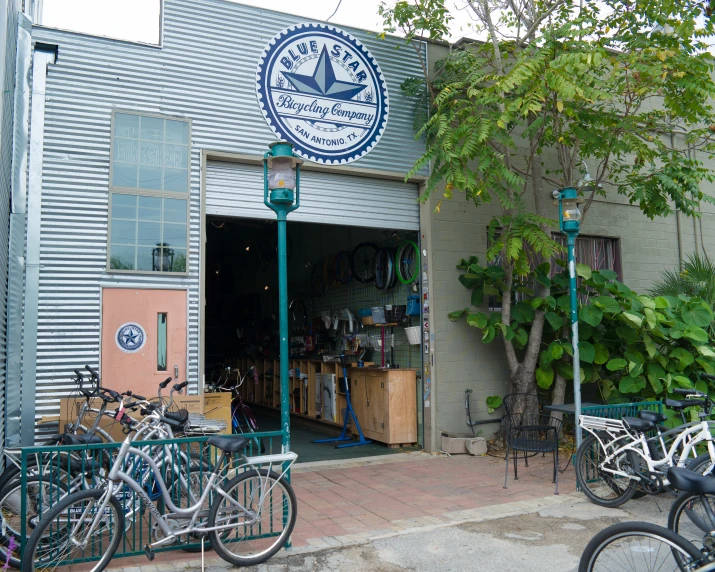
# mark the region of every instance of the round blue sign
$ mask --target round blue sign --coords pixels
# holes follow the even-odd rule
[[[127,353],[133,353],[138,351],[144,346],[146,339],[145,331],[141,326],[135,323],[126,323],[119,327],[116,333],[115,339],[118,347],[123,351]]]
[[[296,154],[311,161],[328,164],[343,164],[352,162],[364,156],[374,148],[385,130],[389,110],[387,86],[379,66],[368,50],[354,37],[340,29],[324,24],[301,24],[283,30],[269,42],[259,60],[257,71],[257,95],[259,104],[268,124],[278,138],[293,143]]]

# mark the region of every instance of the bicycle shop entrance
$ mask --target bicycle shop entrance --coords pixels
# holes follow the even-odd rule
[[[422,444],[422,330],[421,326],[422,270],[420,266],[418,181],[405,183],[402,175],[378,175],[355,168],[344,169],[305,165],[301,175],[301,207],[288,217],[291,449],[299,454],[299,462],[386,454]],[[258,163],[239,157],[230,162],[224,153],[220,160],[206,160],[202,192],[204,243],[201,272],[204,307],[202,354],[205,392],[234,388],[234,430],[244,432],[256,425],[260,431],[278,429],[280,400],[276,231],[273,213],[262,204],[263,171]],[[348,396],[338,355],[345,354],[347,384],[353,409],[369,445],[338,449],[332,444],[311,443],[340,433],[346,413]]]

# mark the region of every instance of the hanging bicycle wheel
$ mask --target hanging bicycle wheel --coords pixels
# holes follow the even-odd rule
[[[334,274],[337,281],[341,284],[347,284],[351,282],[353,275],[351,268],[351,253],[348,251],[339,251],[335,258]]]
[[[319,297],[323,295],[327,289],[327,285],[323,276],[324,272],[323,267],[323,263],[322,261],[315,264],[312,271],[311,276],[311,288],[313,295]]]
[[[420,258],[418,246],[414,241],[408,240],[404,240],[399,246],[397,250],[395,263],[397,276],[400,282],[407,285],[412,284],[417,281],[419,274]]]
[[[390,281],[388,285],[388,289],[392,289],[392,288],[396,287],[399,282],[397,272],[396,273],[397,268],[396,263],[397,259],[396,254],[398,249],[393,248],[389,248],[390,254],[393,263],[392,266],[392,272]]]
[[[392,283],[395,279],[394,264],[394,253],[391,249],[385,248],[381,248],[375,253],[374,264],[375,285],[377,289],[384,290],[390,288]]]
[[[351,268],[353,277],[360,283],[369,283],[375,281],[375,255],[379,248],[375,243],[369,242],[362,242],[353,249],[351,257]]]

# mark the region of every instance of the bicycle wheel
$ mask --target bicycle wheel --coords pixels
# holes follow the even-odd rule
[[[614,570],[640,572],[658,572],[683,571],[692,563],[699,561],[703,555],[690,543],[670,530],[653,524],[642,522],[625,522],[612,525],[598,533],[587,545],[580,559],[578,572],[613,572]]]
[[[389,252],[392,263],[392,270],[390,280],[387,288],[390,289],[396,287],[399,281],[396,270],[396,249],[390,247]]]
[[[226,561],[238,566],[249,566],[259,564],[271,558],[288,540],[295,524],[297,512],[297,503],[295,495],[289,483],[279,477],[275,472],[260,469],[245,472],[232,479],[222,487],[228,498],[240,504],[240,508],[234,505],[221,495],[216,494],[209,516],[209,527],[229,525],[235,523],[234,527],[208,533],[217,554]]]
[[[595,436],[589,435],[583,441],[577,452],[575,469],[578,485],[591,502],[606,507],[617,507],[631,499],[638,488],[638,481],[605,472],[599,467],[606,457],[604,452]],[[624,470],[629,469],[635,461],[633,452],[629,451],[613,465],[613,469]]]
[[[19,479],[7,484],[0,492],[0,511],[2,515],[3,534],[0,538],[0,559],[3,563],[8,562],[13,568],[20,568],[21,562],[20,546],[21,542],[21,525],[23,518],[21,511],[21,483]],[[52,504],[56,504],[61,497],[66,493],[67,487],[63,482],[52,482],[45,476],[42,480],[37,476],[27,477],[26,495],[26,510],[27,534],[29,535],[37,525],[43,512],[49,510]]]
[[[341,284],[347,284],[351,282],[353,276],[351,268],[352,264],[351,259],[351,253],[348,251],[339,251],[335,258],[335,266],[334,271],[335,279]]]
[[[324,260],[323,271],[323,278],[326,284],[327,288],[331,288],[337,286],[338,282],[335,276],[335,256],[329,256]]]
[[[375,262],[374,264],[375,255],[379,249],[375,243],[369,242],[362,242],[353,249],[351,257],[351,268],[353,277],[360,283],[369,283],[375,281]]]
[[[388,289],[394,277],[394,266],[393,257],[390,249],[382,248],[376,252],[374,260],[374,278],[376,288],[382,290]]]
[[[327,284],[323,276],[323,263],[319,262],[314,265],[311,276],[311,289],[314,296],[319,297],[325,293],[327,289]]]
[[[416,243],[410,240],[405,240],[398,246],[396,257],[396,273],[399,280],[402,284],[408,285],[416,282],[419,276],[419,270],[420,262],[419,249]]]
[[[668,518],[668,528],[684,538],[700,550],[706,551],[709,555],[714,553],[711,531],[715,530],[715,495],[706,494],[702,495],[683,492],[678,497],[671,507]]]
[[[102,553],[102,558],[91,567],[91,572],[100,572],[108,565],[118,546],[124,532],[124,514],[121,504],[114,496],[110,496],[100,522],[89,537],[89,530],[101,500],[107,491],[99,489],[89,489],[69,495],[45,514],[26,545],[22,560],[22,571],[31,572],[36,569],[53,570],[68,563],[72,560],[93,558]]]

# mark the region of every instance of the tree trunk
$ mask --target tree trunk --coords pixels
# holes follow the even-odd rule
[[[566,389],[566,381],[560,374],[556,374],[553,388],[552,399],[552,405],[560,405],[564,404],[565,395]],[[563,414],[560,412],[552,412],[551,415],[554,419],[558,419],[559,421],[563,422]]]

